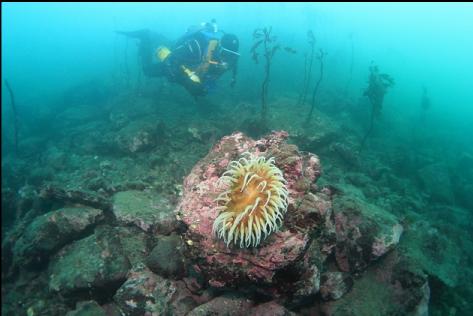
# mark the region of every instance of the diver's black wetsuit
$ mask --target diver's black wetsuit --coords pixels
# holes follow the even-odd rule
[[[157,77],[165,75],[162,63],[154,62],[153,49],[161,45],[170,46],[173,44],[163,36],[157,33],[151,31],[147,29],[142,30],[127,32],[121,31],[117,31],[117,33],[125,35],[132,38],[136,38],[140,40],[139,45],[139,53],[141,60],[143,73],[147,76],[152,77]]]
[[[236,63],[237,57],[227,56],[230,66],[222,67],[217,63],[207,64],[206,67],[202,67],[205,59],[208,54],[209,39],[201,29],[188,32],[173,44],[162,35],[147,30],[143,30],[131,32],[117,32],[127,36],[140,39],[139,49],[144,75],[151,77],[156,77],[163,76],[167,77],[169,81],[176,82],[183,86],[194,96],[201,96],[206,94],[210,85],[228,69],[233,69],[233,75],[236,76]],[[160,46],[173,47],[170,55],[162,62],[158,62],[155,56],[155,49]],[[184,70],[185,67],[198,73],[201,77],[199,82],[192,81],[189,76]],[[219,63],[223,57],[215,53],[213,57]]]

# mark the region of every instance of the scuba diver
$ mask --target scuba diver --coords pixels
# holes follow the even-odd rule
[[[206,95],[215,85],[216,80],[227,71],[232,71],[231,88],[236,82],[239,43],[238,38],[234,35],[218,30],[215,18],[211,22],[203,23],[199,26],[190,27],[184,35],[173,44],[163,36],[146,29],[132,32],[117,31],[117,33],[140,40],[139,49],[143,71],[146,76],[153,77],[165,76],[170,81],[182,85],[189,93],[195,97]]]

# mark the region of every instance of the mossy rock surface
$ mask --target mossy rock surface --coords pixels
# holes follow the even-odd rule
[[[117,192],[113,197],[113,212],[117,219],[121,224],[128,225],[133,224],[147,232],[153,232],[151,231],[168,233],[173,230],[173,229],[176,224],[176,220],[173,214],[173,204],[166,198],[159,195],[143,191],[130,190],[132,191]]]
[[[64,208],[44,214],[38,217],[28,226],[23,234],[16,243],[13,250],[16,264],[24,266],[29,266],[44,261],[52,254],[63,246],[85,234],[98,222],[103,219],[103,210],[87,207],[72,207],[70,208]]]
[[[180,278],[184,275],[185,269],[184,261],[185,262],[183,251],[184,251],[185,246],[179,235],[173,235],[169,236],[163,236],[158,239],[158,242],[151,252],[146,261],[147,265],[152,271],[165,277]]]
[[[367,267],[371,262],[376,260],[394,248],[399,242],[403,229],[394,215],[356,196],[343,195],[334,198],[333,205],[337,237],[336,256],[337,264],[342,271],[351,272],[361,271]]]
[[[102,309],[98,303],[94,301],[84,301],[78,303],[75,310],[71,311],[66,314],[66,316],[107,316],[106,312]]]
[[[125,315],[137,316],[148,315],[187,315],[188,312],[198,305],[194,300],[193,296],[187,288],[183,281],[172,281],[155,274],[143,265],[137,265],[129,273],[128,278],[116,292],[113,298],[116,303]]]
[[[114,289],[118,288],[125,279],[130,265],[129,261],[123,252],[120,240],[113,228],[106,226],[96,228],[95,234],[75,242],[63,248],[53,259],[50,264],[50,275],[49,286],[50,290],[63,294],[69,294],[84,291],[98,291],[103,288],[113,293]]]

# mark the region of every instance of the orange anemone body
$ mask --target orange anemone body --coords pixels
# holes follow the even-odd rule
[[[227,185],[227,190],[220,194],[216,200],[219,204],[218,208],[220,212],[213,225],[213,233],[224,240],[228,246],[232,242],[243,247],[255,247],[272,232],[279,228],[287,208],[287,197],[288,193],[282,173],[274,164],[273,157],[267,160],[263,157],[256,157],[250,154],[245,156],[236,161],[231,162],[228,169],[219,180]]]

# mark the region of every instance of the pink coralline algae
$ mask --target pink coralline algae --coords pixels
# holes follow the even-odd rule
[[[310,241],[309,234],[315,227],[314,221],[309,218],[314,211],[308,212],[308,208],[299,208],[298,204],[310,192],[311,186],[320,175],[320,163],[318,157],[309,153],[300,153],[295,145],[287,144],[285,140],[289,135],[285,132],[280,130],[256,141],[238,132],[222,138],[204,158],[196,164],[184,181],[182,199],[176,209],[176,215],[187,227],[187,231],[182,236],[188,247],[187,255],[194,264],[195,268],[203,274],[211,285],[219,287],[236,285],[251,282],[258,284],[272,284],[278,271],[293,265],[303,257]],[[246,152],[267,158],[274,157],[274,163],[282,172],[287,181],[288,199],[287,213],[279,230],[270,235],[256,247],[241,248],[232,244],[228,246],[223,241],[212,234],[212,226],[219,213],[215,199],[223,190],[216,182],[227,169],[229,163],[240,158]],[[330,202],[314,204],[313,209],[320,207],[314,212],[327,215]]]

